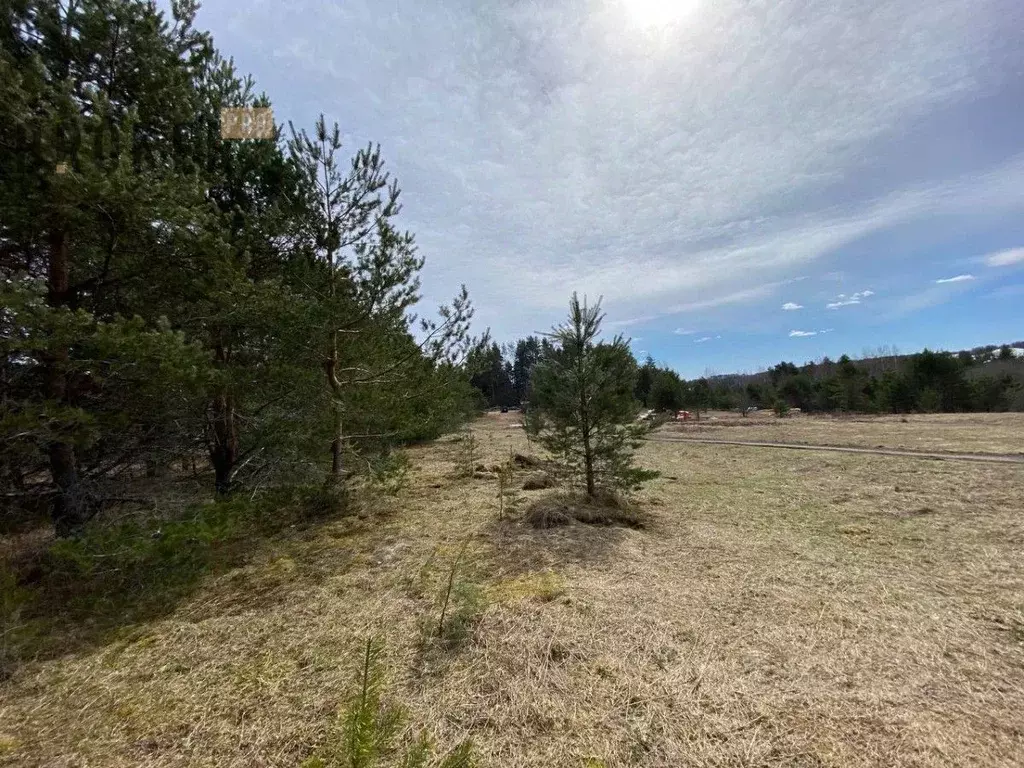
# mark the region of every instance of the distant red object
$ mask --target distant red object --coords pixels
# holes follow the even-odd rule
[[[678,411],[676,414],[676,420],[682,420],[684,421],[689,420],[692,416],[689,411]]]

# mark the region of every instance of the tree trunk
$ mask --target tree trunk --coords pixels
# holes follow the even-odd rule
[[[72,534],[86,522],[88,517],[88,504],[78,471],[77,459],[73,443],[58,438],[47,446],[52,481],[58,490],[50,513],[58,536],[65,537]],[[48,304],[55,309],[66,306],[70,299],[70,256],[67,230],[56,226],[50,233],[50,257],[48,283]],[[45,361],[48,398],[58,405],[69,404],[69,385],[66,368],[70,358],[69,348],[64,344],[52,350]]]
[[[596,487],[594,475],[593,456],[591,443],[590,426],[588,417],[589,413],[585,389],[583,389],[580,400],[581,414],[581,430],[584,452],[584,461],[585,477],[588,497],[593,498],[596,494]]]
[[[215,396],[211,405],[211,423],[214,439],[209,451],[210,460],[215,472],[215,492],[219,497],[231,494],[233,473],[239,459],[239,438],[233,396],[226,388],[222,388]],[[215,338],[214,354],[217,366],[222,369],[228,365],[230,355],[225,336],[221,330]]]
[[[332,458],[332,467],[327,483],[338,487],[344,483],[344,439],[342,401],[342,385],[338,377],[339,352],[338,347],[338,331],[334,330],[331,336],[330,347],[324,363],[325,372],[328,386],[334,399],[334,426],[331,450]],[[330,269],[330,296],[332,300],[337,296],[337,265],[333,248],[328,248],[327,259]],[[329,177],[325,165],[325,187],[327,191],[327,201],[331,197]],[[332,228],[331,211],[327,210],[328,228]]]
[[[584,448],[584,456],[586,483],[588,496],[592,498],[596,495],[596,488],[594,475],[593,458],[589,432],[588,430],[584,430],[583,438]]]
[[[334,438],[332,442],[332,462],[331,479],[333,483],[340,485],[344,479],[344,459],[343,454],[344,444],[343,417],[340,406],[341,405],[335,404],[334,429]]]
[[[54,500],[51,513],[56,535],[63,538],[72,535],[84,525],[88,518],[88,501],[78,473],[75,453],[72,445],[65,442],[52,442],[49,447],[49,454],[51,477],[57,488],[57,494]]]
[[[214,441],[210,451],[210,459],[215,471],[215,490],[218,495],[225,496],[232,492],[232,474],[238,460],[239,444],[233,401],[229,394],[222,392],[214,400],[212,422]]]
[[[332,342],[332,348],[328,357],[325,362],[325,371],[328,385],[334,398],[334,428],[331,448],[332,458],[332,469],[327,483],[341,486],[345,478],[344,463],[344,441],[343,414],[341,402],[342,385],[337,376],[338,353],[337,348],[337,336],[335,332]]]

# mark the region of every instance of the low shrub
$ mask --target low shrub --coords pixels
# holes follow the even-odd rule
[[[522,486],[523,490],[540,490],[554,487],[555,483],[552,477],[547,472],[535,472],[527,477]]]

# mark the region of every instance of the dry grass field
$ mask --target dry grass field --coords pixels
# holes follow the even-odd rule
[[[743,416],[733,412],[713,412],[699,422],[671,423],[662,428],[667,433],[706,439],[761,441],[943,452],[966,452],[1008,454],[1024,454],[1024,413],[924,414],[881,416],[860,415],[846,416],[795,414],[780,419],[767,410]]]
[[[0,687],[0,764],[24,766],[296,766],[323,741],[351,684],[354,659],[365,636],[380,632],[387,640],[387,672],[393,696],[444,746],[472,736],[482,766],[660,766],[1020,766],[1024,755],[1024,467],[721,446],[647,443],[640,463],[663,473],[639,498],[650,517],[644,530],[583,526],[534,531],[513,517],[498,522],[495,476],[453,477],[462,444],[449,439],[409,450],[413,465],[409,486],[379,514],[312,525],[257,544],[242,565],[209,578],[161,617],[88,642],[69,628],[67,650],[21,663]],[[1013,424],[985,432],[946,417],[913,417],[905,427],[928,423],[915,438],[887,421],[836,422],[827,442],[885,445],[1010,452]],[[477,586],[479,615],[464,643],[450,650],[423,643],[424,627],[433,625],[448,566],[467,540],[460,580]],[[511,414],[486,416],[474,425],[483,464],[529,449]],[[807,434],[825,435],[825,425],[813,422]],[[804,429],[796,418],[777,429]],[[551,492],[520,491],[521,500]]]

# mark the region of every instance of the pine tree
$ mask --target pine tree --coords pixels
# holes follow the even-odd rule
[[[304,343],[308,341],[313,299],[305,294],[310,284],[304,273],[309,257],[300,235],[309,215],[311,191],[279,140],[223,140],[219,134],[221,107],[269,107],[267,96],[255,94],[252,78],[239,76],[232,62],[214,53],[196,81],[200,106],[191,129],[195,137],[191,156],[204,180],[212,210],[197,228],[206,236],[181,243],[178,252],[191,253],[202,277],[201,285],[182,284],[183,292],[172,297],[180,323],[206,347],[217,372],[209,390],[204,435],[218,494],[230,494],[240,471],[265,473],[273,466],[294,468],[300,448],[296,441],[302,424],[315,423],[320,412],[308,395],[312,367]]]
[[[400,765],[404,768],[425,768],[430,765],[440,768],[472,768],[476,763],[472,741],[468,739],[459,743],[443,757],[438,757],[433,742],[425,731],[400,745],[400,731],[409,713],[386,697],[383,657],[384,646],[379,638],[370,637],[366,639],[355,678],[355,686],[344,708],[339,712],[335,730],[315,754],[302,763],[302,768],[375,768],[382,765]]]
[[[363,255],[375,248],[379,257],[368,262],[380,267],[375,275],[384,278],[373,298],[390,299],[391,306],[402,312],[414,303],[417,287],[414,276],[422,264],[413,251],[411,236],[398,234],[387,221],[398,213],[399,188],[385,170],[379,147],[370,146],[357,152],[347,174],[342,170],[339,154],[342,146],[338,124],[329,130],[322,114],[314,127],[313,137],[291,126],[292,138],[289,145],[292,159],[303,173],[315,198],[309,233],[314,254],[322,266],[324,300],[328,310],[328,326],[323,352],[323,371],[333,402],[333,433],[331,441],[332,479],[336,484],[344,479],[344,377],[349,371],[342,370],[341,337],[344,333],[359,334],[359,320],[368,320],[376,307],[354,307],[357,294],[349,249]]]
[[[534,336],[527,337],[516,342],[512,370],[512,376],[517,399],[520,404],[529,401],[530,397],[532,373],[541,356],[541,340]]]
[[[167,139],[192,118],[196,104],[190,82],[207,53],[206,39],[191,28],[194,4],[175,2],[173,28],[152,4],[136,1],[59,3],[52,0],[28,0],[7,7],[0,68],[5,98],[0,99],[0,120],[5,126],[0,158],[4,183],[0,192],[0,237],[6,313],[3,352],[13,391],[5,392],[3,418],[22,422],[19,455],[32,475],[45,466],[53,482],[52,516],[59,535],[76,531],[103,503],[103,485],[189,426],[187,418],[167,420],[167,407],[181,390],[173,359],[191,354],[183,338],[147,311],[148,301],[167,287],[162,270],[175,229],[188,225],[202,200],[202,186],[177,172]],[[144,388],[154,397],[131,397],[141,371],[152,373]]]
[[[632,452],[643,429],[632,424],[637,405],[633,395],[637,374],[636,362],[625,340],[619,335],[610,342],[597,342],[602,320],[600,301],[592,307],[580,302],[575,292],[571,298],[568,322],[555,328],[551,334],[553,349],[534,369],[532,408],[541,443],[572,472],[582,476],[587,495],[594,498],[600,489],[633,488],[644,474],[632,466]]]
[[[398,185],[385,169],[379,145],[358,150],[344,173],[339,156],[342,146],[338,124],[329,129],[322,115],[315,124],[312,136],[291,126],[290,156],[311,191],[310,219],[306,235],[313,258],[309,271],[320,307],[320,328],[315,335],[332,412],[330,483],[338,485],[346,478],[345,452],[354,435],[345,433],[345,420],[374,409],[393,415],[411,403],[442,394],[450,395],[462,376],[458,371],[472,345],[468,326],[474,311],[464,286],[450,305],[440,307],[437,320],[419,319],[420,340],[414,342],[410,327],[416,318],[409,313],[419,299],[419,273],[424,263],[415,246],[411,233],[398,231],[393,221],[400,211]],[[395,435],[395,421],[377,425]]]
[[[641,367],[639,367],[636,387],[635,388],[635,398],[645,407],[650,407],[650,397],[652,388],[658,369],[654,359],[649,354]]]
[[[673,370],[657,370],[650,391],[648,405],[660,411],[678,411],[682,406],[682,385],[678,375]]]

